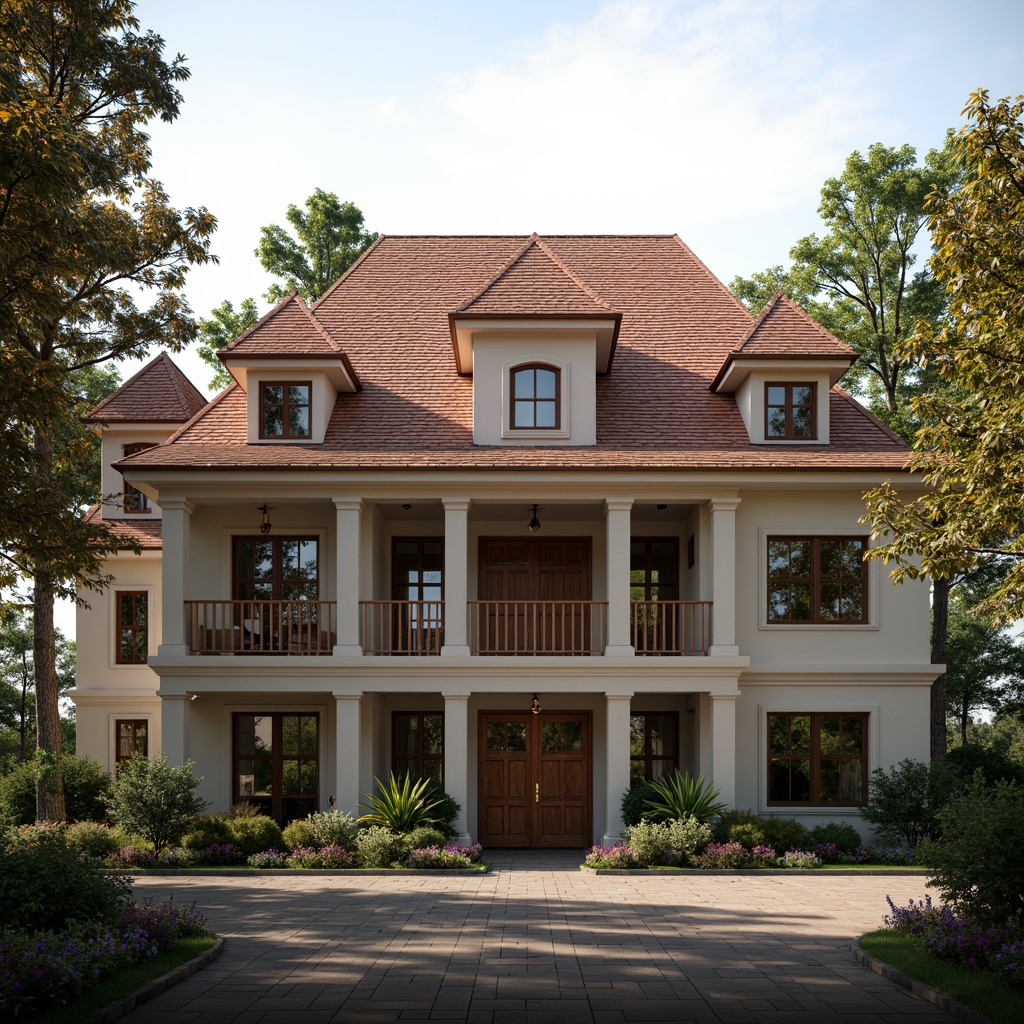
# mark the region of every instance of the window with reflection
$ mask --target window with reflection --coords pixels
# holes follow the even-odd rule
[[[538,364],[531,364],[511,369],[510,409],[511,427],[515,429],[561,429],[560,391],[560,372],[559,368]]]
[[[444,717],[442,712],[395,712],[392,717],[393,731],[392,754],[392,769],[396,777],[408,773],[414,778],[433,778],[443,787],[443,761]]]
[[[815,384],[795,384],[767,383],[765,387],[765,410],[766,418],[765,435],[767,439],[782,440],[812,440],[816,437],[815,418]]]
[[[268,712],[264,713],[235,713],[234,718],[234,802],[246,801],[254,804],[283,826],[318,809],[319,750],[318,714],[311,713]]]
[[[630,718],[630,786],[667,774],[678,768],[678,714],[674,712],[633,712]]]
[[[115,764],[137,755],[148,757],[148,721],[144,719],[117,719],[115,723]]]
[[[502,722],[493,720],[487,722],[485,743],[487,752],[525,752],[527,748],[527,725],[525,721],[516,721]]]
[[[309,438],[311,434],[311,383],[269,382],[260,384],[260,437],[266,439],[290,438],[295,439]]]
[[[868,622],[867,589],[868,572],[864,557],[868,540],[863,537],[769,537],[767,548],[767,618],[769,623],[861,624]]]
[[[314,601],[318,599],[318,540],[314,537],[246,537],[235,537],[235,597],[239,600],[265,600]]]
[[[124,512],[133,513],[147,513],[152,510],[147,496],[126,481],[123,481],[122,508]],[[127,457],[156,446],[154,442],[142,442],[122,445],[123,456]]]
[[[391,650],[395,653],[436,653],[443,645],[443,582],[444,544],[442,538],[394,538],[392,552],[392,596],[394,600],[408,603],[395,607],[391,627]]]
[[[768,805],[839,805],[860,806],[867,802],[867,714],[813,713],[768,713]]]
[[[147,663],[148,653],[148,591],[116,591],[115,598],[116,635],[115,640],[116,654],[115,663],[122,665],[143,665]]]

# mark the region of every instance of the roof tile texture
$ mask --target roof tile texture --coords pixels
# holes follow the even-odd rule
[[[779,291],[765,307],[752,326],[738,351],[733,354],[748,356],[804,356],[844,358],[855,359],[857,352],[833,336]]]
[[[207,404],[207,400],[178,368],[165,352],[161,352],[89,413],[86,422],[111,423],[120,422],[185,423]]]
[[[157,518],[104,519],[101,505],[97,504],[91,507],[84,520],[89,523],[103,522],[117,541],[127,548],[136,541],[143,549],[160,549],[162,545],[161,519]]]
[[[291,356],[300,355],[337,357],[342,349],[306,305],[297,292],[293,291],[253,326],[220,351],[221,358],[237,356]]]

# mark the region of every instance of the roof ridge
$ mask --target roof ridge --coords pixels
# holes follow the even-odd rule
[[[740,340],[740,344],[733,350],[731,354],[739,354],[747,343],[753,336],[767,318],[770,311],[776,307],[780,299],[784,294],[780,288],[773,295],[769,301],[764,305]]]
[[[173,443],[196,421],[210,412],[222,402],[229,393],[240,386],[237,381],[232,380],[224,389],[210,400],[188,420],[184,423],[157,447],[161,447]]]
[[[676,232],[670,235],[632,236],[607,236],[611,237],[641,237],[668,238],[674,240],[679,246],[695,263],[701,272],[711,281],[714,286],[731,300],[733,304],[750,316],[750,311],[731,290],[710,269],[681,238]]]
[[[86,422],[103,422],[102,411],[116,400],[123,397],[126,391],[139,381],[143,376],[159,367],[163,368],[165,381],[171,387],[186,420],[190,419],[198,409],[193,410],[191,401],[183,385],[187,384],[196,400],[201,403],[200,408],[206,405],[207,401],[205,397],[170,357],[166,350],[161,349],[157,354],[117,387],[82,418]],[[146,422],[145,418],[140,417],[138,422]]]
[[[871,421],[892,439],[898,441],[909,449],[909,443],[883,421],[867,407],[854,398],[851,394],[836,383],[831,390]]]

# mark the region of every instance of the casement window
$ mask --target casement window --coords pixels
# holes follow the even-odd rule
[[[393,733],[392,740],[392,769],[397,778],[408,773],[414,778],[432,778],[443,786],[443,763],[444,715],[439,712],[394,712],[392,718]]]
[[[833,805],[860,806],[867,802],[867,713],[793,713],[768,713],[768,806],[822,806]]]
[[[234,773],[233,800],[253,803],[282,826],[316,811],[318,806],[319,752],[319,716],[314,713],[267,712],[265,713],[234,713]]]
[[[869,573],[863,557],[868,545],[866,537],[769,537],[767,543],[767,622],[772,623],[863,624],[868,622],[867,582]]]
[[[129,759],[136,755],[148,757],[148,721],[144,719],[117,719],[115,723],[115,764]]]
[[[630,719],[630,786],[669,773],[678,767],[678,733],[679,729],[678,714],[674,712],[633,712]]]
[[[816,436],[815,411],[815,385],[810,383],[765,383],[765,438],[771,440],[814,440]]]
[[[394,538],[392,550],[392,598],[397,604],[391,617],[390,649],[392,653],[431,654],[439,652],[443,643],[443,583],[444,543],[442,538]]]
[[[260,384],[260,439],[308,439],[311,435],[311,382],[266,382]]]
[[[561,372],[559,368],[542,364],[528,364],[513,367],[510,371],[510,428],[515,429],[561,429]]]
[[[270,538],[246,536],[235,537],[234,578],[234,595],[237,600],[280,601],[316,601],[318,597],[318,540],[314,537],[278,537]]]
[[[148,591],[115,591],[115,662],[120,665],[146,665],[148,654]]]
[[[149,513],[151,509],[147,496],[125,481],[123,484],[122,503],[123,512],[136,513]],[[122,446],[122,456],[126,457],[156,446],[153,442],[126,444]]]

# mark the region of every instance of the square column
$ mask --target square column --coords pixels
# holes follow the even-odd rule
[[[443,502],[445,514],[444,561],[444,643],[441,649],[441,656],[469,656],[471,652],[467,639],[468,607],[468,513],[470,501],[464,498],[444,498]]]
[[[445,790],[460,806],[459,815],[452,824],[459,834],[455,842],[465,845],[472,842],[467,830],[468,772],[468,740],[469,736],[468,707],[469,693],[444,693],[444,776]]]
[[[363,504],[361,500],[335,498],[334,502],[336,510],[336,581],[337,603],[337,639],[332,653],[346,655],[362,655],[360,631],[360,565],[362,538],[362,522]]]
[[[739,649],[736,643],[736,530],[735,526],[736,510],[741,499],[737,498],[713,498],[710,503],[710,511],[712,538],[712,596],[713,600],[712,619],[712,644],[709,650],[711,656],[739,656]]]
[[[607,539],[607,586],[608,608],[607,635],[604,653],[608,655],[631,656],[636,653],[632,643],[630,594],[630,552],[632,499],[607,500],[605,504]]]
[[[170,766],[182,766],[188,759],[188,723],[191,700],[186,694],[161,695],[160,728],[160,752],[166,755]]]
[[[606,800],[604,833],[601,840],[602,845],[609,847],[620,841],[620,834],[625,826],[622,819],[621,806],[622,797],[630,783],[630,703],[633,693],[619,694],[606,694],[605,775],[606,779]]]
[[[336,810],[347,811],[357,817],[361,812],[358,805],[361,797],[360,786],[361,694],[335,695],[336,706],[335,725],[335,777],[333,791],[336,801]]]
[[[161,641],[157,651],[159,656],[182,656],[191,653],[187,640],[185,604],[189,582],[190,517],[195,505],[183,499],[172,499],[161,496],[162,526],[161,590],[162,598]]]
[[[711,772],[713,785],[720,793],[719,799],[731,807],[735,807],[736,783],[736,702],[738,695],[721,696],[712,694],[710,699],[711,707]]]

